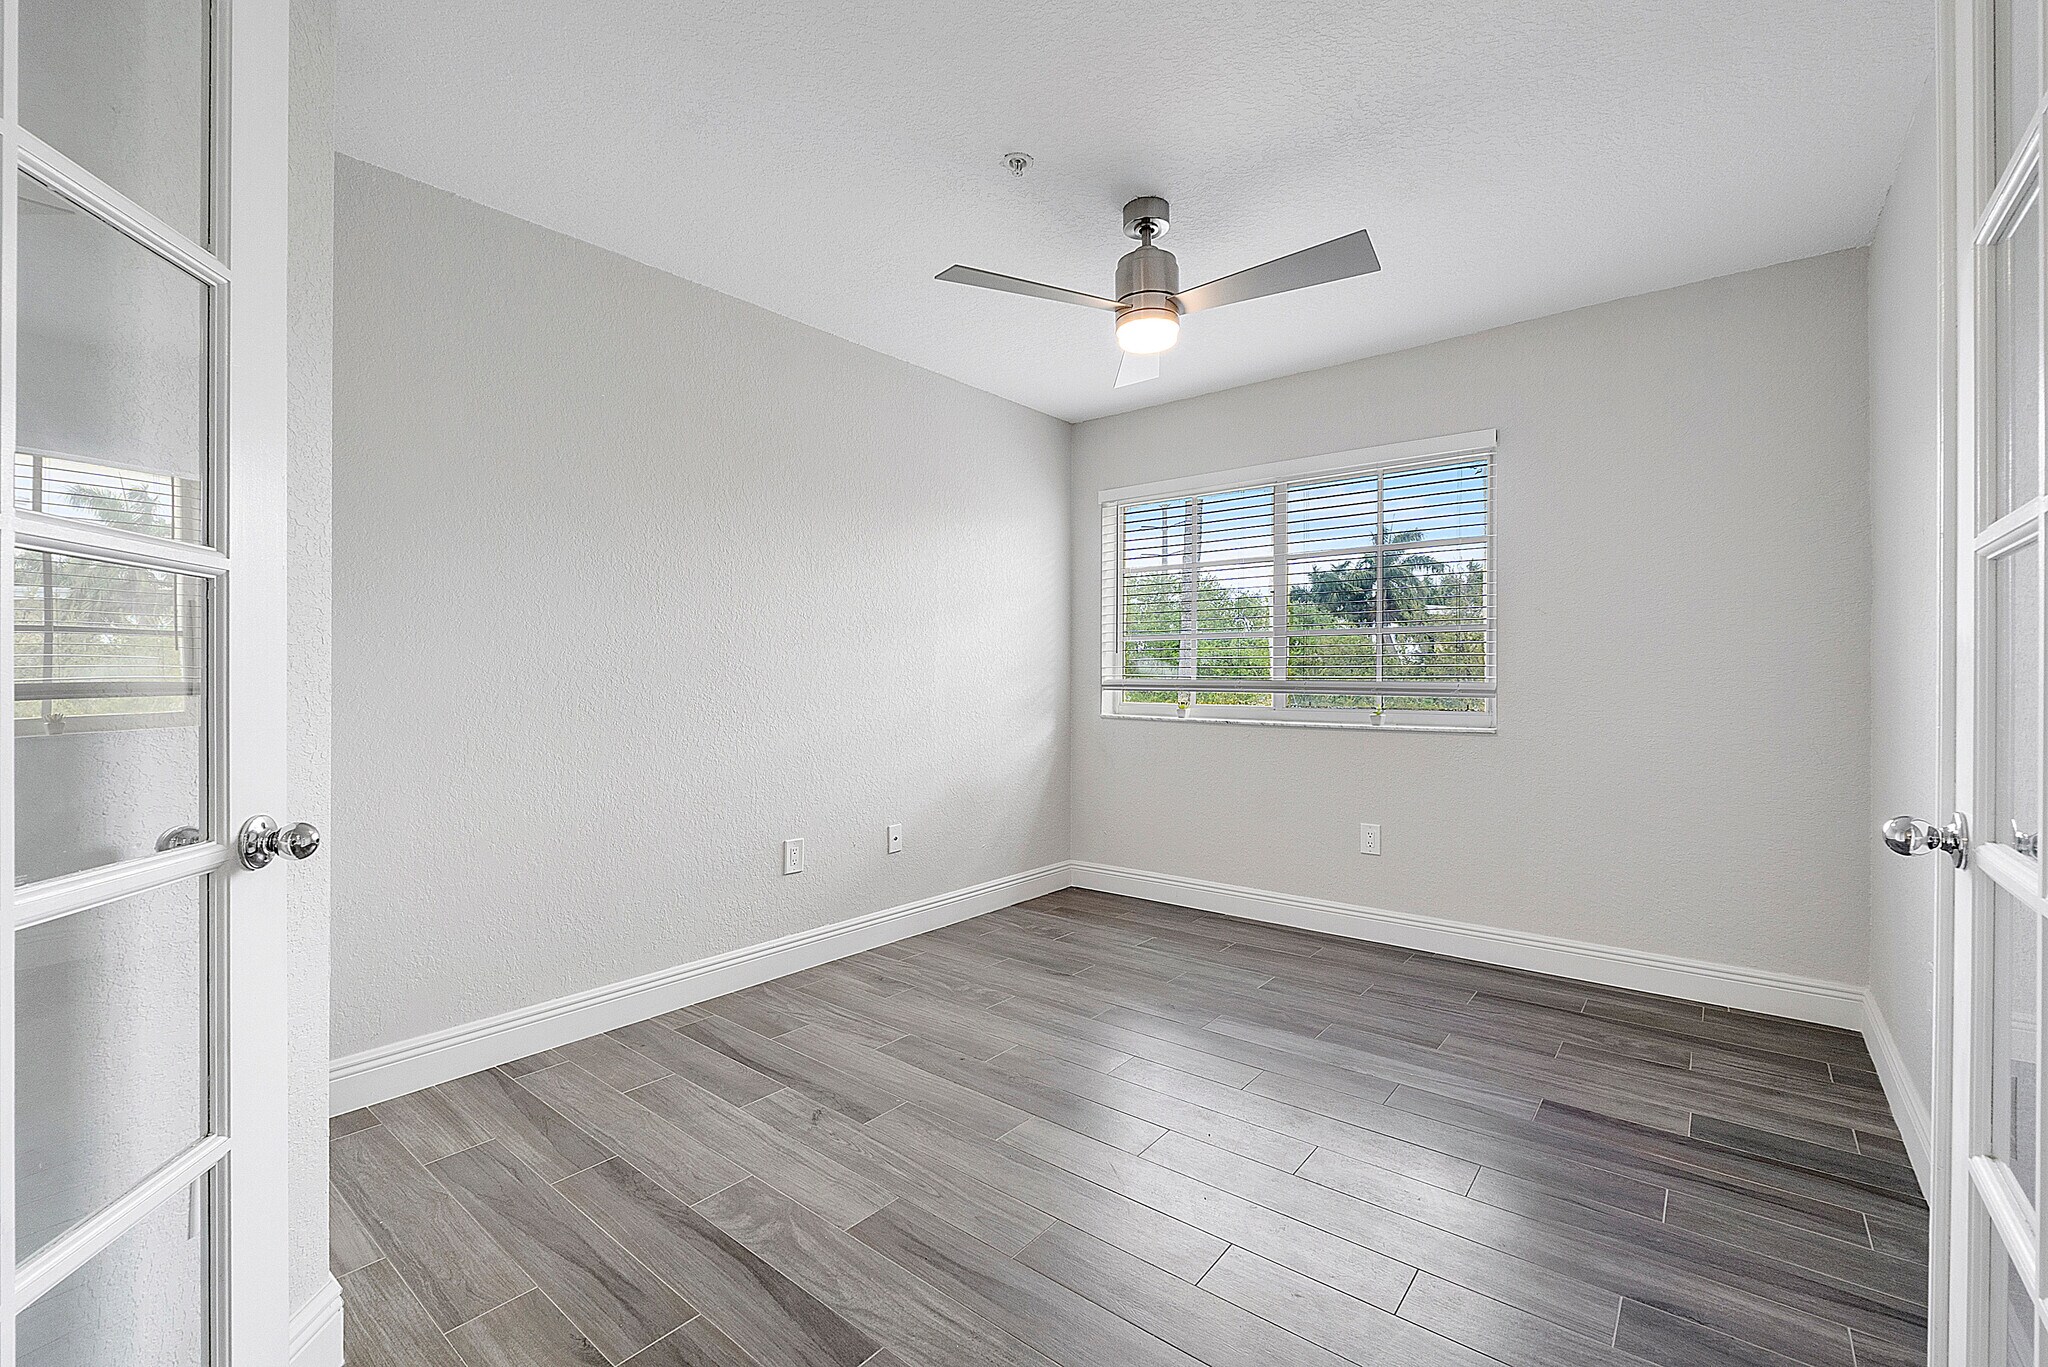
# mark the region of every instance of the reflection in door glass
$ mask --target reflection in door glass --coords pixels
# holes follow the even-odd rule
[[[2020,221],[1995,250],[1996,274],[1992,304],[1994,328],[1993,379],[1997,389],[1994,425],[1982,512],[1986,524],[2034,498],[2040,491],[2039,474],[2040,442],[2042,290],[2041,273],[2041,211],[2037,198],[2026,209]]]
[[[15,554],[14,629],[17,880],[26,884],[154,853],[161,843],[190,843],[208,832],[208,767],[206,711],[207,581],[200,577],[27,549]]]
[[[2041,545],[2031,541],[1992,560],[1989,566],[1989,665],[1992,687],[1990,725],[1992,788],[1991,824],[1979,835],[1982,840],[2007,844],[2023,852],[2036,848],[2040,829],[2040,795],[2042,690],[2041,669]]]
[[[2006,1163],[2030,1201],[2036,1194],[2036,1100],[2037,1086],[2034,1019],[2038,1011],[2039,951],[2038,916],[1999,887],[1992,899],[1992,971],[1990,1099],[1992,1139],[1991,1156]]]
[[[21,1313],[16,1325],[19,1367],[112,1367],[116,1364],[156,1367],[203,1367],[209,1360],[210,1278],[207,1206],[209,1181],[174,1195],[108,1247]]]
[[[17,1257],[29,1256],[67,1228],[98,1211],[203,1137],[208,1130],[208,879],[204,875],[88,910],[72,913],[16,932]]]
[[[201,0],[20,0],[20,118],[28,130],[195,241],[205,245],[209,180],[209,3]]]
[[[1992,0],[1993,97],[1996,106],[1993,132],[1997,169],[2002,171],[2028,129],[2041,93],[2041,0]]]
[[[144,535],[191,542],[204,541],[207,460],[210,442],[208,285],[30,177],[21,180],[18,423],[13,492],[17,507]]]
[[[1993,1252],[1991,1293],[1984,1311],[1988,1318],[1984,1338],[1986,1346],[1985,1362],[1991,1367],[2033,1367],[2036,1330],[2032,1299],[2025,1284],[2004,1247],[2000,1236],[1994,1227],[1989,1238]]]

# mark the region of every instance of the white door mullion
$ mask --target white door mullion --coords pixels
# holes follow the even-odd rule
[[[226,285],[229,277],[224,259],[183,233],[27,131],[22,130],[19,169],[78,203],[82,208],[119,228],[124,234],[210,284]]]
[[[69,915],[154,890],[185,879],[226,868],[232,855],[227,845],[219,841],[209,841],[32,885],[15,891],[13,908],[14,928],[19,931]]]
[[[231,1140],[211,1134],[186,1149],[117,1199],[62,1235],[22,1265],[14,1276],[17,1310],[24,1310],[165,1203],[217,1168],[232,1150]]]
[[[121,531],[76,520],[31,512],[15,513],[15,544],[20,548],[85,557],[174,573],[210,578],[224,577],[232,566],[228,557],[208,547]]]

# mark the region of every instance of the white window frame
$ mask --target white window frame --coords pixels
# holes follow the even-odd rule
[[[1498,431],[1483,429],[1452,435],[1350,450],[1100,491],[1102,566],[1100,716],[1113,719],[1360,730],[1390,730],[1489,735],[1498,731],[1497,518],[1493,473]],[[1116,687],[1125,659],[1122,615],[1124,554],[1122,509],[1129,504],[1274,486],[1276,502],[1273,549],[1275,618],[1267,633],[1274,639],[1274,672],[1284,674],[1287,633],[1285,623],[1288,553],[1283,485],[1350,475],[1386,473],[1465,458],[1483,458],[1488,466],[1486,534],[1461,544],[1480,547],[1486,568],[1484,627],[1489,643],[1489,677],[1483,684],[1443,685],[1434,695],[1469,695],[1489,700],[1484,713],[1415,710],[1313,709],[1282,706],[1280,693],[1270,706],[1199,704],[1188,691],[1179,703],[1125,701],[1123,688]],[[1149,681],[1144,691],[1166,691],[1172,681]],[[1360,688],[1321,690],[1382,694],[1385,690]],[[1243,692],[1258,691],[1259,680],[1247,680]]]

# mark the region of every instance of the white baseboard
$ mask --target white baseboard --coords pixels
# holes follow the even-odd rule
[[[342,1289],[331,1276],[325,1284],[308,1302],[292,1315],[290,1323],[288,1367],[341,1367],[344,1362]]]
[[[1058,863],[622,981],[334,1060],[330,1070],[330,1109],[339,1114],[625,1025],[1021,902],[1070,885],[1068,864]]]
[[[1914,1087],[1896,1041],[1874,994],[1866,991],[1863,1030],[1883,1091],[1892,1111],[1923,1193],[1933,1191],[1932,1152],[1933,1127],[1928,1102]]]
[[[1073,886],[1186,906],[1245,919],[1448,955],[1475,961],[1856,1030],[1864,1028],[1866,991],[1857,986],[1437,918],[1235,886],[1188,877],[1075,861],[1070,867]]]
[[[1043,895],[1072,885],[1263,922],[1862,1031],[1923,1189],[1929,1181],[1929,1116],[1911,1085],[1890,1028],[1867,989],[1834,982],[1147,871],[1076,861],[1052,865],[851,919],[335,1060],[331,1070],[330,1108],[338,1114]],[[340,1302],[336,1286],[294,1316],[292,1367],[325,1367],[339,1362]],[[330,1322],[336,1357],[323,1357]],[[299,1357],[302,1319],[310,1357]],[[331,1294],[332,1310],[314,1315]]]

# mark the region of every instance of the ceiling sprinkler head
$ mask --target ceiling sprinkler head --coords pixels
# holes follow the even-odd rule
[[[1034,159],[1031,155],[1021,152],[1012,152],[1004,155],[1003,163],[1014,177],[1022,177],[1026,171],[1033,163]]]

